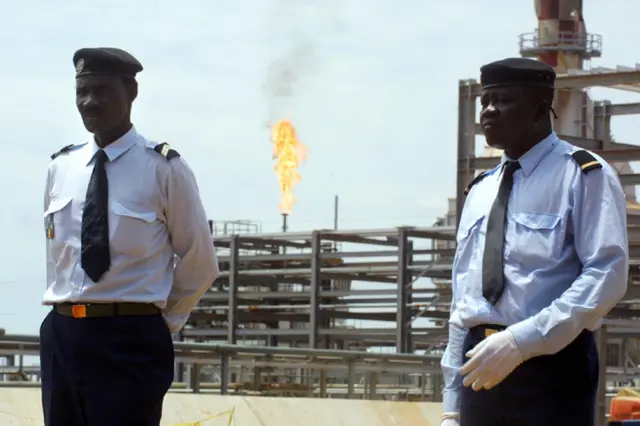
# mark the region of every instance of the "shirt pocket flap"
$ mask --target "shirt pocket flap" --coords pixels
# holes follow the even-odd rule
[[[49,206],[44,213],[44,218],[54,213],[58,212],[62,210],[69,205],[72,200],[72,197],[60,197],[62,198],[57,198],[50,200]]]
[[[111,211],[115,214],[119,216],[123,216],[137,219],[141,220],[145,222],[151,223],[155,221],[157,217],[156,213],[152,211],[135,211],[131,209],[116,201],[111,201]]]
[[[561,216],[552,214],[538,213],[523,213],[514,213],[512,216],[515,222],[527,228],[534,230],[550,230],[555,228],[561,222]]]

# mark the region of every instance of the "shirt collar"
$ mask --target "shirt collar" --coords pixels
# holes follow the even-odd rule
[[[103,149],[107,156],[110,162],[112,162],[129,150],[133,146],[134,146],[138,139],[138,133],[133,125],[130,130],[118,139]],[[87,164],[91,163],[96,154],[101,148],[96,144],[94,138],[87,145]]]
[[[529,176],[538,165],[556,145],[559,140],[555,132],[553,132],[538,143],[517,160],[520,164],[522,170],[525,175]],[[503,153],[501,161],[501,167],[508,161],[515,161]]]

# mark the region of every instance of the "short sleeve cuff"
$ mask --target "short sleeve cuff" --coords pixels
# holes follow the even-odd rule
[[[445,390],[443,393],[443,413],[460,413],[460,389],[454,390]]]
[[[512,334],[517,345],[524,359],[527,360],[537,355],[544,353],[544,339],[538,328],[534,317],[531,317],[523,321],[510,326],[506,329]]]

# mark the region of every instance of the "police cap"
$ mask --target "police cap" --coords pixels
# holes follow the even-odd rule
[[[76,77],[93,74],[135,77],[137,73],[143,70],[143,68],[139,61],[131,54],[121,49],[109,47],[101,47],[97,48],[84,48],[77,50],[73,56],[73,61],[76,71]]]
[[[556,74],[553,68],[547,64],[539,61],[525,58],[509,58],[502,60],[487,64],[481,67],[481,85],[483,89],[500,86],[531,86],[554,89]]]

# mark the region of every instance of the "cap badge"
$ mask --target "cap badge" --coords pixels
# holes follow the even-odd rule
[[[84,65],[84,58],[83,60],[82,58],[77,61],[75,69],[76,69],[76,73],[78,73],[82,72]]]

